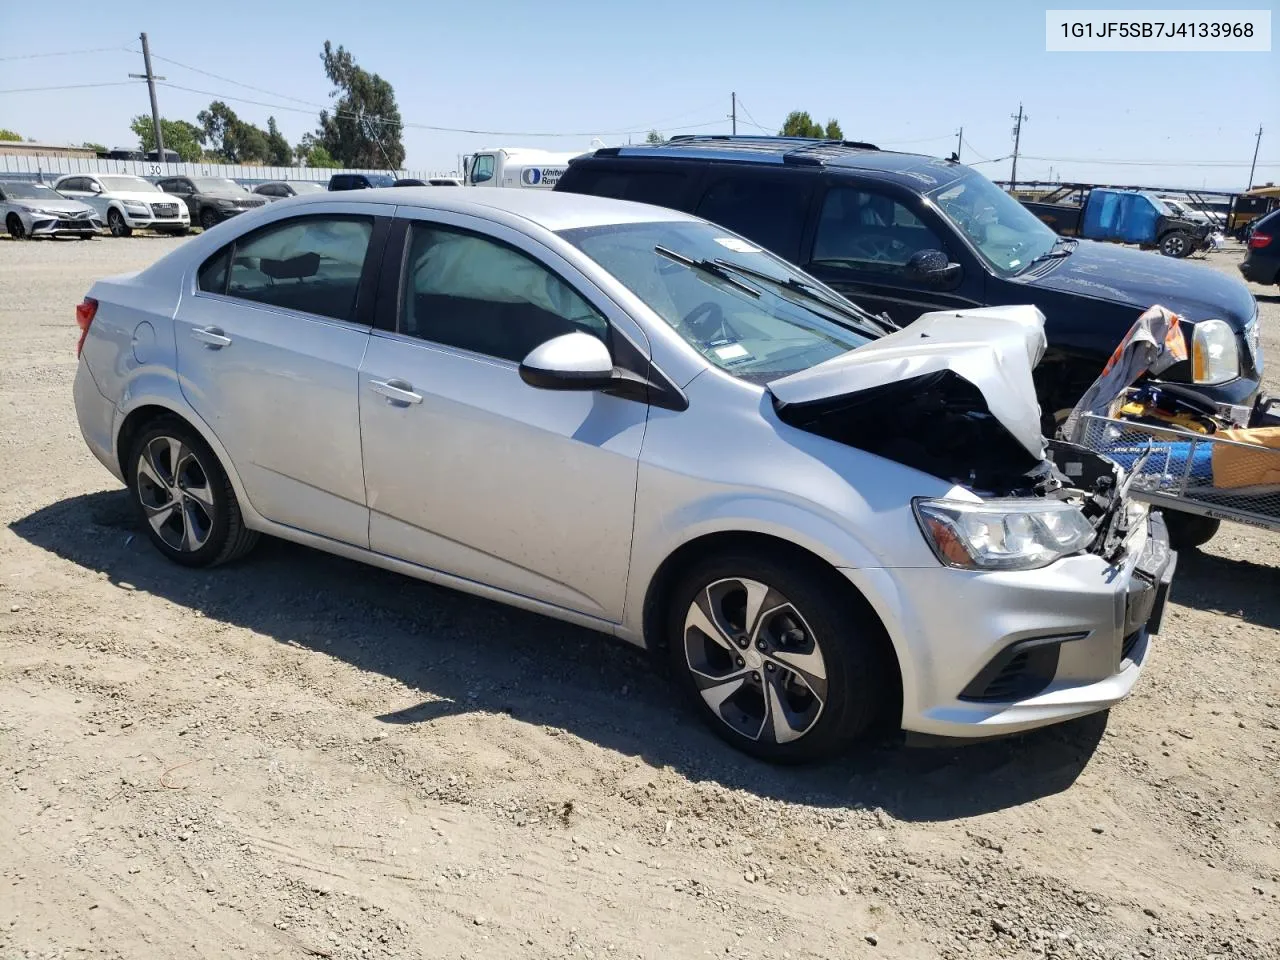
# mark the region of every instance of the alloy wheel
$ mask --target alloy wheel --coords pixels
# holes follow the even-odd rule
[[[126,235],[129,228],[127,226],[122,215],[119,211],[113,209],[108,212],[108,225],[110,233],[116,237],[122,237]]]
[[[699,693],[712,712],[735,732],[751,741],[784,744],[801,738],[816,726],[827,699],[827,669],[820,643],[795,605],[765,583],[741,577],[715,581],[698,592],[686,613],[683,631],[685,659]]]
[[[214,497],[208,474],[195,451],[176,438],[158,435],[150,440],[140,454],[136,469],[137,493],[148,522],[159,538],[172,549],[181,553],[193,553],[205,545],[212,534],[215,516]]]
[[[26,233],[24,225],[20,217],[16,214],[11,213],[7,219],[6,226],[9,235],[15,239],[23,239]]]

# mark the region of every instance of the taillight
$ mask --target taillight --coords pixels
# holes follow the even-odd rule
[[[1271,235],[1255,231],[1250,237],[1248,243],[1249,248],[1260,249],[1266,247],[1271,243],[1272,239]]]
[[[98,307],[98,300],[87,297],[76,307],[76,319],[80,332],[76,348],[76,357],[80,356],[83,346]]]

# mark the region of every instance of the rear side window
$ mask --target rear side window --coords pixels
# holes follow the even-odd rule
[[[273,225],[244,238],[210,258],[200,269],[198,281],[200,289],[266,305],[349,321],[354,319],[359,285],[373,227],[372,218],[327,215],[297,218]]]
[[[561,189],[570,192],[632,201],[679,209],[687,186],[693,174],[687,170],[635,169],[611,169],[607,167],[585,167],[576,169],[572,167],[561,182],[568,181]]]
[[[695,211],[698,216],[741,234],[794,264],[799,260],[801,240],[812,186],[811,178],[804,176],[782,177],[766,177],[739,175],[720,179],[712,183]]]

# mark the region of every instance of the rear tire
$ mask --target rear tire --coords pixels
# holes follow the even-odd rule
[[[245,527],[233,487],[212,450],[194,429],[178,417],[166,416],[153,421],[134,441],[126,463],[128,488],[143,526],[156,548],[169,559],[184,566],[207,567],[229,562],[249,552],[258,540],[258,533]]]
[[[15,213],[10,213],[6,220],[6,226],[9,236],[17,240],[26,239],[27,235],[25,227],[20,217]]]
[[[735,747],[755,757],[777,763],[803,763],[836,758],[873,730],[892,702],[897,683],[887,636],[877,617],[834,572],[813,561],[748,550],[712,556],[694,563],[680,578],[672,592],[666,632],[675,682],[716,734]]]
[[[1160,238],[1159,249],[1162,255],[1174,258],[1185,258],[1190,255],[1194,247],[1193,237],[1185,231],[1175,230]]]
[[[107,222],[110,232],[113,237],[128,237],[132,235],[132,230],[125,221],[123,216],[119,210],[113,208],[108,211]]]
[[[1219,530],[1221,523],[1218,519],[1176,511],[1164,510],[1163,514],[1171,545],[1176,550],[1188,550],[1197,548],[1208,542]]]

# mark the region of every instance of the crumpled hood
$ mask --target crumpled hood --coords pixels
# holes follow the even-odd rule
[[[1032,372],[1046,350],[1043,314],[1033,305],[1019,305],[927,313],[903,329],[809,369],[767,383],[778,407],[809,404],[833,398],[848,397],[891,384],[949,371],[979,390],[990,412],[1026,452],[1039,461],[1046,454]]]
[[[1161,304],[1190,322],[1208,319],[1222,319],[1239,333],[1252,318],[1257,305],[1242,280],[1205,266],[1108,243],[1081,240],[1069,256],[1062,258],[1044,274],[1025,280],[1029,286],[1133,306],[1136,316],[1154,304]]]

